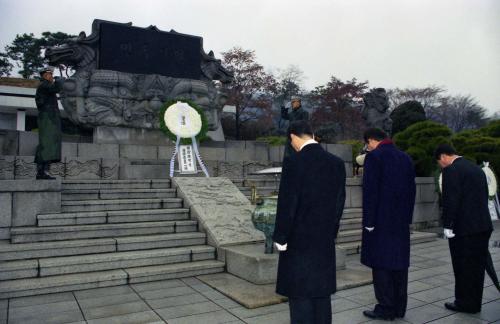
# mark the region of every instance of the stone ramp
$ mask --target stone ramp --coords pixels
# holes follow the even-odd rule
[[[207,245],[207,235],[198,231],[198,222],[190,219],[190,210],[183,207],[183,199],[178,197],[169,180],[62,180],[61,213],[37,214],[37,226],[12,227],[11,232],[11,241],[0,241],[0,298],[16,297],[160,280],[215,273],[224,271],[224,262],[216,261],[216,248]]]

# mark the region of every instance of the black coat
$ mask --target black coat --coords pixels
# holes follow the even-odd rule
[[[35,157],[35,163],[52,162],[59,162],[61,158],[62,135],[61,130],[61,120],[58,105],[57,93],[61,91],[61,81],[56,81],[52,83],[44,79],[43,79],[37,89],[35,99],[38,112],[38,116],[37,120],[38,124],[39,142]]]
[[[452,229],[455,235],[460,236],[464,236],[493,230],[492,224],[488,208],[488,190],[486,177],[483,171],[477,166],[471,162],[463,158],[457,158],[451,165],[443,169],[442,176],[442,184],[443,224],[444,228]]]
[[[381,142],[376,149],[366,155],[363,174],[363,223],[361,261],[364,265],[377,269],[396,270],[403,270],[409,268],[410,246],[410,225],[412,221],[416,190],[414,166],[410,157],[405,153],[399,150],[391,143]],[[364,227],[374,227],[374,231],[368,232]]]
[[[338,232],[340,219],[343,212],[345,200],[345,184],[346,176],[344,162],[337,157],[327,152],[318,144],[308,144],[302,150],[284,161],[280,187],[275,228],[273,240],[281,244],[288,243],[287,251],[280,252],[279,260],[276,292],[282,295],[292,297],[327,297],[336,291],[336,275],[335,246],[334,240]]]

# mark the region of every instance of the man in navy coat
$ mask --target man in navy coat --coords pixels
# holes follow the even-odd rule
[[[449,245],[455,279],[455,302],[445,302],[445,307],[454,311],[473,313],[481,311],[483,289],[486,264],[488,256],[488,244],[493,228],[488,208],[488,192],[486,176],[478,166],[458,155],[450,145],[442,144],[435,149],[435,158],[442,169],[442,194],[444,235],[449,239]]]
[[[365,156],[363,179],[363,223],[361,261],[364,265],[372,268],[373,281],[375,293],[378,302],[374,309],[363,311],[364,315],[373,319],[392,320],[397,317],[404,317],[407,305],[407,287],[410,250],[410,225],[412,221],[416,190],[414,166],[410,157],[405,153],[399,150],[382,130],[374,128],[367,130],[364,134],[364,140],[368,147],[369,153]]]
[[[279,259],[276,292],[289,298],[291,323],[303,324],[312,323],[316,324],[331,323],[332,318],[331,307],[331,296],[336,290],[336,273],[335,238],[338,232],[340,219],[344,209],[346,176],[344,162],[339,158],[327,152],[314,140],[311,127],[307,121],[298,121],[290,124],[288,132],[292,146],[297,153],[284,160],[279,193],[275,229],[273,238],[280,253]]]

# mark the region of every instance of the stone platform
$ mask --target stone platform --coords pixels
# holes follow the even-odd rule
[[[276,250],[273,254],[264,254],[264,243],[259,244],[250,244],[234,246],[224,248],[226,257],[225,256],[226,262],[227,272],[233,274],[254,284],[258,285],[276,283],[277,266],[279,254]],[[345,263],[346,251],[338,248],[336,250],[337,271],[345,269]]]

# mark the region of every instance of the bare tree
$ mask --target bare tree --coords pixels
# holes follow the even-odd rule
[[[441,97],[440,100],[439,105],[429,110],[428,117],[433,120],[446,125],[455,132],[457,132],[468,129],[474,129],[479,128],[485,125],[487,121],[486,115],[486,111],[483,107],[479,105],[475,98],[469,95],[465,96],[461,95],[451,96]]]
[[[389,89],[387,92],[392,109],[410,100],[417,101],[421,104],[426,112],[430,109],[435,107],[439,105],[440,99],[442,95],[447,91],[443,88],[435,85],[432,85],[427,87],[421,88],[409,88],[401,89],[397,88],[393,89]]]
[[[392,109],[409,100],[413,100],[422,104],[428,119],[447,125],[451,129],[456,132],[466,129],[478,128],[484,125],[486,121],[486,111],[471,95],[459,95],[453,96],[445,95],[446,90],[438,86],[432,85],[428,87],[422,88],[389,89],[388,93]]]
[[[282,104],[286,101],[290,101],[291,97],[300,95],[303,92],[302,85],[305,78],[302,70],[298,66],[294,65],[290,65],[283,69],[278,69],[277,74],[277,98]]]

